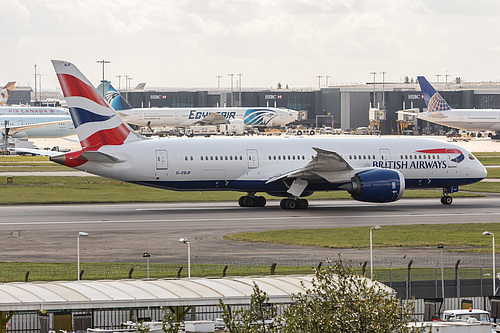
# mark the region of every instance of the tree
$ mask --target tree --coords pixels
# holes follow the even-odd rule
[[[180,328],[180,324],[176,321],[176,316],[170,311],[164,307],[162,307],[163,314],[162,327],[163,331],[166,333],[175,333],[179,332]]]
[[[355,273],[351,261],[347,266],[340,258],[322,269],[316,271],[316,275],[312,282],[312,288],[293,296],[293,304],[286,309],[283,315],[283,320],[285,324],[282,329],[282,333],[301,332],[362,332],[367,333],[374,332],[415,332],[415,330],[408,328],[407,324],[411,319],[412,307],[401,305],[396,298],[391,295],[379,285]]]
[[[376,332],[423,332],[423,329],[408,328],[407,324],[411,319],[412,307],[399,304],[398,300],[379,284],[375,283],[355,273],[350,262],[346,265],[340,258],[321,269],[316,270],[315,277],[312,281],[312,287],[304,292],[292,296],[293,303],[285,309],[282,316],[273,316],[276,312],[276,307],[269,304],[269,299],[266,293],[254,284],[254,292],[249,310],[241,310],[231,315],[230,308],[220,300],[220,306],[223,310],[223,318],[229,333],[252,332],[280,332],[284,333],[333,332],[365,333]],[[271,325],[265,325],[264,320],[274,318]]]
[[[223,313],[222,317],[229,333],[256,333],[261,332],[269,333],[278,332],[276,329],[276,325],[273,319],[276,315],[276,306],[269,303],[269,298],[266,293],[259,288],[254,282],[253,293],[251,296],[251,303],[249,309],[242,309],[232,312],[230,306],[225,304],[221,299],[219,306],[222,309]]]

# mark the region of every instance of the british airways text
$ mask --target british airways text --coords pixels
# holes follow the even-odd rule
[[[383,168],[398,169],[444,169],[448,167],[446,161],[373,161],[373,167]]]
[[[213,112],[202,112],[194,110],[191,110],[189,114],[188,120],[189,119],[202,119],[212,113]],[[235,119],[235,116],[236,112],[216,112],[227,119]]]

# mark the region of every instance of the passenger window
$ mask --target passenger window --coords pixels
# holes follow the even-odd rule
[[[203,156],[201,156],[201,160],[203,161]]]
[[[233,156],[232,155],[230,156],[229,157],[231,161],[233,160]]]
[[[356,159],[356,155],[354,155],[354,159]]]
[[[194,160],[193,156],[190,156],[190,160],[193,161]]]

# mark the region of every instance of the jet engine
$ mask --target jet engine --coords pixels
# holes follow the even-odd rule
[[[387,169],[374,169],[357,173],[354,177],[351,178],[351,182],[341,187],[347,190],[355,200],[366,202],[376,202],[380,203],[398,201],[402,196],[405,189],[405,182],[403,174],[397,170]]]

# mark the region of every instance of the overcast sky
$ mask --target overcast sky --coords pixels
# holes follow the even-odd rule
[[[102,76],[102,66],[95,61],[104,59],[112,62],[105,67],[106,76],[118,88],[118,75],[130,75],[132,86],[145,81],[148,87],[185,87],[196,88],[217,87],[217,75],[222,75],[221,87],[230,87],[229,73],[242,74],[242,87],[275,88],[278,82],[293,88],[318,87],[318,75],[329,76],[329,84],[373,82],[372,72],[386,72],[386,81],[400,81],[406,76],[425,75],[434,82],[437,74],[461,78],[472,81],[500,79],[500,0],[125,0],[0,0],[0,23],[2,34],[0,86],[13,79],[21,85],[33,85],[33,68],[36,63],[42,75],[43,89],[55,89],[58,85],[50,60],[57,59],[72,61],[97,86]],[[382,80],[382,75],[377,75],[377,81]],[[122,77],[121,88],[126,84]]]

